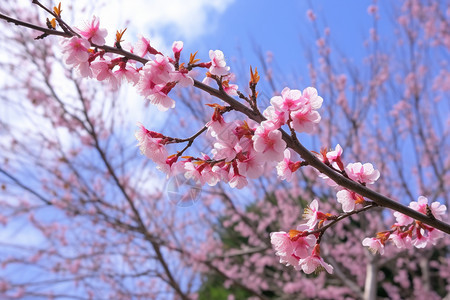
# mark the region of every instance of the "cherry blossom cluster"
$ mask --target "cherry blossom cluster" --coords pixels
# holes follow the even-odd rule
[[[234,76],[232,73],[229,73],[230,67],[226,65],[225,57],[222,51],[218,50],[209,50],[209,56],[211,60],[209,63],[203,64],[210,67],[205,77],[202,82],[208,85],[213,85],[216,81],[220,84],[222,89],[230,96],[237,96],[238,85],[229,83]]]
[[[349,216],[355,211],[356,205],[364,205],[368,203],[364,198],[353,191],[340,187],[323,174],[318,175],[326,180],[328,184],[338,189],[336,196],[338,201],[342,206],[344,214],[338,216],[318,211],[318,200],[313,200],[305,210],[303,216],[307,224],[300,224],[297,229],[287,232],[271,232],[271,242],[277,254],[280,258],[280,263],[289,265],[308,274],[325,270],[331,274],[333,270],[332,265],[326,264],[320,255],[320,239],[323,233],[329,226],[330,222]],[[399,212],[394,212],[397,222],[393,225],[391,230],[378,233],[375,238],[366,238],[361,242],[373,252],[383,254],[386,241],[390,240],[399,248],[409,248],[413,246],[423,249],[428,244],[435,245],[438,239],[443,237],[443,233],[438,230]],[[380,174],[370,163],[349,163],[345,168],[341,158],[343,150],[339,143],[334,150],[328,151],[324,148],[320,153],[316,153],[317,157],[336,171],[363,185],[372,184],[379,178]],[[441,221],[446,210],[446,206],[434,201],[430,206],[427,198],[420,196],[417,202],[411,202],[409,207],[424,214],[430,215]],[[285,156],[287,160],[290,156],[290,151],[286,149]],[[284,167],[289,166],[289,162],[284,162]],[[286,175],[284,179],[288,180],[291,178]],[[361,207],[361,211],[366,209]],[[278,167],[282,166],[281,162]]]
[[[299,225],[296,230],[290,230],[289,233],[283,232],[277,232],[271,233],[271,241],[275,249],[276,253],[280,258],[280,263],[293,266],[297,269],[302,270],[308,274],[325,270],[331,274],[333,270],[332,266],[324,262],[320,255],[320,238],[326,228],[324,226],[327,221],[336,220],[338,216],[334,216],[328,213],[324,213],[318,210],[318,201],[314,199],[305,210],[303,217],[307,220],[306,224]],[[372,184],[378,179],[380,175],[379,171],[374,169],[370,163],[363,164],[359,162],[355,163],[349,163],[345,168],[341,158],[343,151],[342,147],[338,144],[334,150],[328,151],[324,149],[316,155],[320,160],[332,168],[337,172],[344,174],[349,178],[362,184]],[[365,204],[364,198],[352,191],[342,188],[321,173],[319,176],[326,180],[328,184],[338,189],[337,196],[337,200],[342,206],[344,213],[349,213],[354,211],[356,204]],[[288,165],[295,166],[289,161],[290,155],[289,149],[285,151],[285,162],[278,164],[278,170],[283,169],[289,169]],[[285,171],[283,179],[290,180],[291,173]]]
[[[130,52],[148,60],[147,64],[140,66],[137,62],[122,56],[115,55],[96,48],[105,45],[106,29],[100,28],[98,19],[94,16],[91,22],[87,22],[82,26],[75,28],[76,35],[61,42],[62,50],[66,64],[71,65],[81,77],[90,77],[108,83],[113,90],[117,90],[122,82],[126,81],[135,86],[138,92],[156,106],[159,110],[164,111],[175,106],[175,101],[168,96],[169,92],[177,85],[184,87],[193,85],[193,81],[184,65],[179,66],[180,53],[183,48],[183,42],[179,41],[174,42],[172,47],[174,58],[165,56],[150,45],[150,41],[142,36],[134,46],[128,46]],[[116,46],[120,46],[121,39],[125,30],[116,34]],[[216,59],[217,64],[221,62]]]
[[[303,162],[291,160],[291,150],[286,148],[286,144],[279,129],[288,122],[292,122],[294,128],[301,132],[310,132],[320,119],[320,115],[315,109],[319,108],[323,100],[317,94],[316,89],[310,87],[304,90],[303,94],[298,90],[283,89],[282,96],[274,96],[271,101],[272,105],[263,112],[267,119],[259,124],[251,120],[226,122],[223,116],[227,108],[217,104],[211,105],[215,109],[210,121],[206,124],[207,132],[215,141],[211,153],[211,157],[205,154],[200,157],[185,156],[183,160],[178,160],[181,154],[169,156],[165,161],[160,159],[160,153],[168,153],[164,146],[173,142],[170,138],[163,139],[141,126],[136,135],[142,153],[154,161],[160,169],[173,176],[183,171],[186,178],[190,178],[202,184],[214,185],[221,181],[228,183],[231,187],[242,188],[248,184],[247,178],[258,178],[269,168],[276,165],[277,173],[281,179],[291,180],[292,174],[302,166]],[[146,149],[154,149],[155,144],[159,146],[157,151],[149,151]]]
[[[228,183],[232,188],[244,188],[248,183],[247,178],[259,178],[268,166],[273,165],[283,158],[283,152],[287,146],[282,139],[280,131],[264,127],[267,123],[260,125],[251,120],[226,122],[221,114],[226,108],[216,104],[212,119],[206,124],[207,132],[215,141],[211,153],[211,157],[205,154],[200,157],[185,156],[181,157],[181,152],[175,155],[167,156],[165,145],[175,142],[173,139],[165,137],[146,129],[141,125],[140,129],[136,134],[141,152],[151,159],[157,164],[159,169],[171,176],[183,173],[186,178],[192,179],[201,184],[215,185],[220,181]]]
[[[291,161],[291,151],[286,148],[286,144],[279,129],[287,124],[299,132],[312,132],[320,119],[320,115],[316,110],[321,107],[323,99],[319,96],[315,88],[309,87],[302,92],[298,90],[283,89],[281,96],[276,96],[271,99],[271,105],[262,113],[267,119],[259,124],[251,120],[227,122],[222,115],[227,111],[226,107],[217,104],[209,105],[215,109],[210,120],[206,125],[207,132],[215,141],[210,155],[204,154],[200,157],[182,156],[184,151],[168,156],[168,151],[165,146],[179,141],[147,130],[143,125],[139,125],[140,129],[136,134],[141,152],[156,163],[159,169],[171,176],[183,173],[186,178],[192,179],[201,184],[215,185],[220,181],[228,183],[231,187],[242,188],[248,184],[247,178],[259,178],[268,167],[276,166],[278,175],[282,179],[290,180],[293,174],[303,163],[298,161]],[[237,85],[229,84],[230,68],[226,63],[223,53],[219,50],[210,50],[209,55],[211,62],[196,64],[209,69],[203,82],[209,84],[218,83],[229,96],[237,95]],[[175,82],[179,83],[184,81],[173,68],[173,61],[156,52],[156,58],[142,68],[144,72],[138,84],[138,88],[145,96],[145,85],[156,81],[151,78],[155,72],[163,72],[171,85]],[[140,45],[139,49],[150,49],[149,43],[141,39],[147,48]],[[146,53],[135,49],[134,52],[141,55]],[[190,64],[199,62],[191,59]],[[252,77],[257,78],[256,70]],[[170,108],[175,105],[171,102]],[[149,72],[145,73],[147,67]]]
[[[280,263],[293,266],[296,270],[303,270],[306,274],[317,273],[325,270],[329,273],[333,273],[333,267],[324,261],[320,253],[320,231],[313,231],[316,226],[320,228],[331,215],[325,214],[318,210],[318,200],[313,200],[311,204],[306,208],[303,216],[307,221],[307,223],[298,225],[296,229],[288,232],[272,232],[270,235],[272,244],[276,252],[276,255],[280,257]]]
[[[280,257],[280,263],[293,267],[298,270],[302,270],[307,274],[315,272],[317,273],[325,270],[329,273],[333,273],[333,267],[325,262],[320,254],[320,240],[325,230],[338,220],[351,215],[351,212],[338,216],[322,212],[318,209],[318,202],[315,198],[311,203],[304,211],[303,218],[308,222],[298,225],[296,229],[288,232],[272,232],[270,236],[272,244],[276,252],[276,255]],[[363,245],[368,247],[371,252],[383,254],[385,245],[388,240],[392,241],[398,248],[423,248],[430,244],[435,245],[440,237],[441,239],[444,234],[440,231],[423,223],[398,212],[394,212],[397,222],[393,225],[391,230],[377,233],[376,238],[365,238],[362,242]],[[446,211],[446,206],[434,201],[430,206],[427,198],[420,196],[417,202],[411,202],[409,207],[419,212],[430,215],[439,220],[441,220]]]
[[[329,151],[327,152],[325,148],[320,153],[316,153],[317,157],[323,162],[333,168],[337,172],[341,173],[345,176],[363,185],[372,184],[380,177],[380,172],[374,168],[371,163],[366,163],[362,164],[361,162],[349,163],[345,168],[341,158],[343,151],[342,147],[338,144],[337,144],[334,150]],[[331,180],[324,174],[319,174],[320,177],[326,180],[329,185],[337,189],[338,191],[336,195],[338,201],[342,206],[342,210],[345,212],[352,212],[357,204],[364,204],[364,198],[356,193],[350,190],[341,187]]]
[[[293,152],[286,148],[286,144],[279,129],[286,125],[297,132],[313,133],[321,118],[317,110],[321,107],[323,100],[318,94],[316,88],[310,87],[303,90],[292,90],[286,87],[279,96],[274,96],[270,101],[271,105],[262,113],[266,120],[259,124],[250,120],[226,122],[222,116],[227,108],[216,105],[211,121],[206,124],[208,134],[216,140],[210,156],[204,154],[200,157],[185,156],[181,160],[182,151],[170,156],[165,146],[179,141],[148,130],[142,125],[136,135],[142,153],[155,162],[161,170],[171,176],[183,172],[187,178],[191,178],[202,184],[206,183],[212,186],[221,181],[229,183],[233,187],[241,188],[247,185],[247,178],[256,178],[262,175],[265,169],[275,165],[280,178],[290,181],[293,174],[304,162],[290,160]],[[124,80],[135,86],[138,92],[162,111],[175,107],[175,101],[167,95],[177,85],[183,87],[192,86],[194,82],[190,72],[195,66],[209,69],[203,82],[207,84],[218,83],[223,91],[232,96],[237,95],[238,86],[228,83],[231,77],[230,68],[226,63],[223,52],[219,50],[210,50],[209,54],[210,62],[202,63],[192,55],[187,66],[179,63],[183,45],[181,41],[173,42],[173,57],[165,56],[152,46],[149,39],[142,36],[135,45],[127,47],[130,52],[148,60],[143,66],[129,58],[112,54],[97,48],[104,45],[107,31],[101,28],[98,18],[93,17],[91,21],[75,29],[77,35],[65,40],[61,44],[66,63],[71,66],[83,77],[89,77],[108,82],[113,89],[117,89]],[[121,47],[120,43],[124,31],[116,33],[116,47]],[[255,69],[255,76],[252,72],[255,86],[259,77]]]
[[[391,230],[380,232],[373,238],[365,238],[362,243],[363,245],[368,247],[372,252],[377,253],[384,254],[386,241],[392,241],[399,249],[415,247],[418,248],[423,248],[430,244],[435,245],[438,239],[443,237],[444,233],[419,221],[413,219],[399,212],[393,212],[397,222],[392,226]],[[425,196],[420,196],[417,202],[414,201],[409,204],[409,207],[421,213],[431,216],[436,219],[441,220],[447,209],[445,205],[435,202],[428,204],[428,200]]]
[[[322,97],[318,96],[317,90],[313,87],[309,87],[303,90],[303,94],[300,90],[291,90],[287,87],[281,92],[281,96],[275,96],[270,101],[271,105],[262,113],[272,125],[271,126],[278,128],[287,123],[297,132],[313,133],[316,126],[321,121],[321,116],[317,111],[321,106],[323,101]]]

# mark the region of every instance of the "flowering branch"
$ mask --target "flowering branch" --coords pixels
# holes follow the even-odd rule
[[[402,213],[442,231],[450,235],[450,225],[439,220],[435,220],[425,215],[411,209],[403,205],[396,201],[374,191],[358,183],[347,178],[322,162],[311,152],[302,145],[299,141],[294,139],[282,129],[278,129],[282,132],[283,140],[286,142],[287,146],[297,152],[311,166],[327,176],[339,185],[349,189],[367,198],[372,200],[381,207],[385,207]],[[236,110],[244,114],[251,119],[257,122],[261,122],[266,120],[263,116],[256,113],[233,98],[215,89],[200,82],[194,80],[194,86],[226,102]]]
[[[283,139],[288,147],[292,149],[300,155],[308,164],[327,176],[337,184],[370,199],[382,207],[388,208],[402,213],[448,234],[450,234],[450,225],[444,222],[420,213],[401,204],[358,183],[343,176],[322,162],[312,153],[301,144],[298,140],[293,138],[282,129],[280,129]],[[267,119],[254,109],[249,108],[219,89],[214,88],[199,81],[194,79],[193,82],[194,87],[204,91],[213,96],[224,101],[228,104],[235,110],[242,113],[259,124]],[[65,37],[73,37],[75,34],[73,30],[69,32],[63,32],[38,26],[12,18],[0,13],[0,18],[17,25],[40,31],[49,35],[55,35]],[[145,65],[149,60],[123,49],[112,47],[105,45],[97,45],[91,42],[91,46],[102,49],[106,52],[117,54],[132,60],[139,61]],[[34,0],[33,3],[40,4],[39,1]]]
[[[320,172],[319,176],[328,180],[329,184],[338,188],[337,201],[342,204],[344,214],[337,216],[320,213],[316,199],[311,203],[306,214],[309,220],[288,234],[281,232],[273,233],[272,241],[282,262],[293,265],[307,273],[323,269],[331,273],[333,268],[322,260],[320,253],[321,238],[325,230],[345,218],[377,206],[394,210],[397,222],[391,230],[378,233],[377,238],[363,240],[363,244],[380,252],[388,239],[403,247],[415,235],[414,246],[421,247],[441,236],[439,230],[450,235],[450,224],[441,221],[447,207],[435,202],[429,205],[427,199],[421,196],[418,202],[413,202],[407,207],[367,187],[379,178],[380,172],[369,163],[350,163],[345,167],[341,160],[342,148],[338,145],[334,151],[323,150],[320,154],[315,154],[304,147],[297,137],[297,132],[313,133],[321,119],[318,109],[322,106],[323,99],[318,94],[315,88],[309,87],[301,91],[284,88],[279,96],[272,97],[269,106],[261,113],[257,104],[258,93],[256,89],[259,78],[257,70],[250,69],[250,96],[245,96],[236,85],[228,83],[232,77],[221,50],[209,50],[209,62],[202,62],[191,54],[189,63],[180,63],[180,54],[183,48],[183,42],[174,42],[172,47],[173,57],[166,56],[151,46],[150,41],[143,36],[133,48],[125,50],[120,43],[126,29],[116,34],[115,48],[105,45],[106,30],[99,27],[99,20],[95,17],[82,28],[73,29],[61,19],[60,5],[52,11],[46,8],[36,0],[32,1],[55,17],[47,28],[37,26],[0,14],[0,18],[17,25],[44,32],[39,38],[54,35],[68,38],[61,43],[66,63],[73,66],[81,77],[88,77],[107,82],[116,90],[124,79],[137,88],[138,92],[163,112],[175,107],[175,101],[168,95],[173,88],[193,86],[225,102],[230,106],[209,105],[215,108],[211,121],[189,138],[183,139],[168,137],[162,134],[148,130],[142,125],[136,135],[142,153],[155,162],[161,170],[171,175],[183,172],[186,178],[192,178],[203,184],[215,185],[220,181],[228,182],[231,187],[242,188],[247,185],[247,178],[257,178],[263,174],[264,167],[271,163],[277,164],[277,173],[281,179],[291,180],[292,174],[301,167],[309,165]],[[182,155],[204,131],[215,139],[212,158],[205,154],[200,158]],[[243,121],[225,122],[223,114],[231,110],[239,111],[249,119]],[[191,77],[193,68],[208,68],[205,79],[201,82]],[[186,142],[186,146],[175,155],[170,155],[165,145]],[[304,161],[293,162],[292,151],[297,153]],[[355,205],[368,203],[364,198],[371,199],[372,203],[355,210]],[[64,32],[55,30],[55,19]],[[237,100],[234,95],[246,101],[249,107]],[[139,227],[144,226],[143,222],[138,218]],[[289,127],[290,133],[286,132],[282,126]],[[109,171],[114,174],[111,166],[107,165]],[[128,199],[133,210],[137,210]],[[139,61],[143,66],[135,65]],[[325,225],[324,221],[332,221]],[[219,86],[214,88],[210,84]]]
[[[331,222],[314,230],[308,232],[308,234],[314,234],[319,233],[319,237],[317,242],[319,243],[321,238],[327,229],[333,226],[340,221],[351,216],[355,214],[361,213],[368,210],[379,206],[375,203],[371,203],[362,208],[345,213],[341,214],[341,215],[330,218],[327,219],[332,221]]]

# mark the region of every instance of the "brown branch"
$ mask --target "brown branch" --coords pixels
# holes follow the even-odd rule
[[[339,185],[355,192],[375,202],[379,206],[391,209],[397,211],[446,233],[450,235],[450,225],[440,220],[434,220],[425,215],[397,202],[362,185],[345,177],[326,165],[307,149],[297,140],[295,140],[288,134],[284,130],[280,129],[287,146],[295,151],[306,161],[313,167],[330,178]],[[228,95],[223,93],[196,80],[194,80],[194,86],[224,101],[230,105],[236,110],[244,114],[251,119],[259,123],[266,119],[261,115],[257,115],[252,110]]]
[[[39,26],[23,21],[10,17],[4,14],[0,13],[0,19],[4,19],[8,22],[15,24],[16,26],[20,26],[32,29],[43,32],[45,34],[49,35],[53,35],[65,37],[71,37],[73,36],[65,32],[47,28]]]
[[[43,202],[48,205],[52,205],[51,201],[47,199],[29,187],[20,181],[20,180],[13,176],[13,175],[2,168],[0,166],[0,173],[4,175],[17,185],[26,191],[27,191],[39,199]]]
[[[329,228],[333,226],[340,221],[351,216],[352,215],[360,213],[370,209],[378,206],[377,204],[373,203],[370,204],[360,209],[356,210],[340,215],[334,219],[329,223],[328,224],[310,232],[308,232],[309,234],[320,233],[320,235],[317,243],[320,243],[320,239],[324,232]]]

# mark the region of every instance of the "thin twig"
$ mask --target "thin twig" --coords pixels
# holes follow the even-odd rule
[[[23,21],[10,17],[4,14],[0,13],[0,19],[3,19],[18,26],[21,26],[39,31],[49,35],[53,35],[65,37],[71,37],[73,36],[65,32],[47,28],[39,26]]]

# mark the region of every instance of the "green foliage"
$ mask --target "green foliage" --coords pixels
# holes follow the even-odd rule
[[[198,293],[198,300],[212,300],[210,299],[219,300],[227,300],[228,296],[229,295],[233,294],[236,300],[242,299],[246,299],[252,295],[241,288],[237,287],[233,285],[228,289],[224,287],[223,283],[223,279],[221,276],[214,274],[210,274],[206,276],[206,281],[202,285]]]

